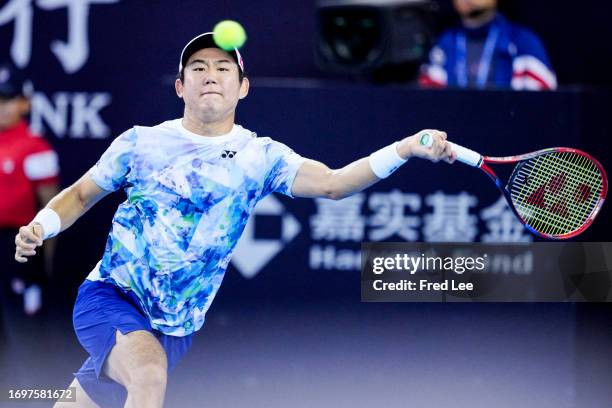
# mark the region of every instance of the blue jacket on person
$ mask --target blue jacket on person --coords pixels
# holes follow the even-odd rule
[[[528,29],[512,23],[498,12],[494,19],[484,26],[474,29],[459,26],[443,32],[435,46],[431,49],[428,62],[422,66],[419,81],[421,85],[429,87],[487,88],[510,88],[516,90],[552,90],[557,88],[557,80],[544,46],[535,33]]]

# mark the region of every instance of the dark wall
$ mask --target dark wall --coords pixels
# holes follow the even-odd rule
[[[314,45],[316,0],[283,2],[263,0],[256,3],[240,0],[229,2],[184,0],[177,7],[173,2],[130,0],[112,6],[94,5],[90,7],[95,13],[95,19],[90,27],[90,33],[105,31],[105,37],[90,44],[92,53],[114,51],[111,58],[99,62],[98,68],[123,66],[127,80],[144,75],[151,70],[151,65],[142,65],[149,55],[167,56],[164,63],[155,62],[155,68],[172,74],[175,69],[175,56],[180,50],[186,39],[202,31],[211,29],[218,20],[229,18],[243,22],[249,36],[246,51],[248,72],[254,76],[309,77],[326,77],[314,66]],[[512,20],[530,27],[541,36],[546,45],[562,85],[577,84],[609,85],[612,68],[612,25],[609,21],[612,14],[612,4],[597,0],[584,0],[580,2],[561,0],[500,0],[500,7]],[[66,8],[42,11],[34,5],[34,57],[46,47],[48,40],[65,38]],[[437,18],[441,29],[457,22],[450,0],[437,0],[439,7]],[[0,56],[5,60],[14,24],[8,23],[0,27]],[[133,16],[146,21],[142,28],[132,20]],[[46,62],[39,57],[31,61],[38,64]],[[83,72],[83,78],[94,79]]]

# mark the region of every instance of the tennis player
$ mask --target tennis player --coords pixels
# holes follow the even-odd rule
[[[238,50],[227,52],[217,47],[210,33],[204,33],[190,40],[181,53],[175,89],[185,106],[183,117],[151,127],[133,127],[117,137],[95,165],[75,183],[61,192],[26,226],[21,227],[15,239],[17,261],[25,263],[45,240],[66,229],[104,196],[118,189],[124,189],[128,196],[115,213],[103,257],[79,288],[73,315],[74,330],[89,357],[76,373],[72,385],[77,391],[77,403],[56,402],[56,407],[93,407],[98,406],[159,407],[163,405],[168,372],[191,346],[193,334],[204,325],[205,315],[220,286],[232,252],[256,203],[270,193],[277,192],[290,196],[340,199],[360,191],[388,176],[409,159],[415,157],[452,162],[454,158],[443,131],[425,130],[435,139],[432,148],[422,147],[418,141],[419,134],[402,139],[340,169],[332,170],[322,163],[302,157],[283,144],[256,134],[234,123],[236,105],[249,93],[249,80],[245,77],[243,60]]]

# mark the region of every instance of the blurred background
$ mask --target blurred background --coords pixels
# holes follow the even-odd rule
[[[31,206],[44,204],[46,192],[72,184],[94,164],[115,136],[134,125],[151,126],[182,115],[182,103],[173,92],[181,47],[191,38],[226,18],[240,21],[249,37],[242,51],[251,85],[250,95],[238,106],[236,123],[285,143],[302,155],[338,168],[402,137],[425,128],[444,129],[452,140],[492,156],[517,154],[552,146],[572,146],[593,154],[611,171],[612,127],[608,118],[612,107],[612,5],[599,1],[457,0],[279,1],[1,0],[0,5],[0,63],[7,68],[31,104],[20,111],[32,132],[43,136],[46,144],[33,147],[39,165],[29,172]],[[493,185],[482,175],[462,165],[431,164],[415,160],[367,191],[338,202],[272,196],[259,204],[241,240],[224,282],[191,351],[169,380],[168,407],[321,407],[410,406],[455,407],[609,407],[612,402],[612,308],[606,302],[576,303],[384,304],[360,302],[360,245],[361,241],[492,242],[527,242],[535,240],[513,217]],[[101,257],[114,210],[126,197],[118,192],[106,198],[51,244],[30,278],[20,280],[12,256],[13,221],[24,205],[2,206],[2,312],[0,326],[0,389],[66,387],[86,356],[72,330],[71,313],[78,286]],[[15,200],[18,182],[10,178],[16,149],[3,146],[0,130],[1,202]],[[575,240],[588,242],[609,241],[611,222],[608,202],[592,227]],[[7,91],[0,105],[17,96]]]

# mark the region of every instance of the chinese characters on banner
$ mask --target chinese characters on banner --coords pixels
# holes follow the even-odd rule
[[[439,191],[424,195],[406,192],[395,189],[389,192],[363,192],[339,201],[332,201],[324,199],[315,199],[316,213],[309,218],[312,244],[310,248],[310,268],[315,269],[330,269],[351,270],[360,268],[360,251],[356,249],[349,249],[346,244],[355,243],[385,241],[464,242],[531,242],[532,238],[508,207],[503,197],[478,212],[478,196],[465,192],[450,194]]]
[[[34,6],[47,11],[51,11],[66,7],[68,19],[67,28],[67,41],[54,40],[50,45],[50,49],[60,62],[66,74],[72,74],[81,69],[87,61],[89,56],[89,13],[90,5],[99,4],[110,4],[119,2],[119,0],[9,0],[0,10],[0,26],[12,23],[14,24],[14,31],[10,51],[11,56],[16,66],[24,69],[30,62],[32,50]],[[58,37],[64,37],[65,33],[58,33]]]

